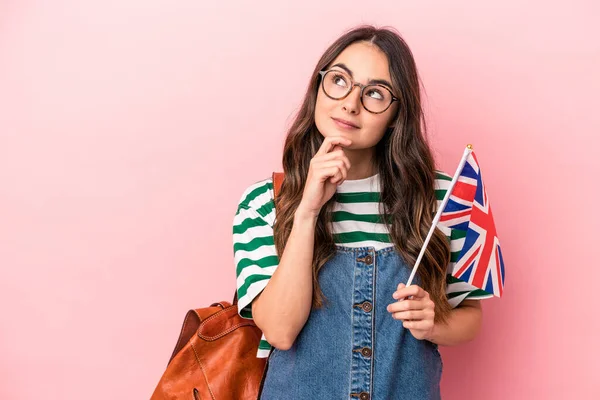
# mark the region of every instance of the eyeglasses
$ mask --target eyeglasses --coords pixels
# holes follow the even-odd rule
[[[361,89],[360,94],[361,103],[366,110],[372,113],[377,114],[383,113],[390,107],[393,102],[398,100],[386,86],[378,84],[364,85],[360,83],[355,83],[347,73],[339,70],[319,71],[322,81],[322,87],[325,94],[330,98],[335,100],[339,100],[348,96],[356,85]]]

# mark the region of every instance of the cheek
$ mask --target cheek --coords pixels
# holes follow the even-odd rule
[[[374,145],[380,141],[380,140],[385,134],[387,130],[389,123],[388,118],[379,118],[375,115],[372,116],[376,118],[372,118],[370,115],[364,122],[364,127],[368,127],[367,136],[368,134],[370,144]]]

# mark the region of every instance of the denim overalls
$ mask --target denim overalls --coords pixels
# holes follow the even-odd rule
[[[436,345],[428,341],[415,339],[409,330],[403,328],[402,322],[394,319],[386,309],[387,305],[395,301],[391,296],[400,282],[406,283],[411,271],[397,251],[392,246],[377,251],[372,247],[360,247],[356,248],[337,246],[336,255],[321,268],[319,278],[320,286],[326,298],[324,308],[312,310],[308,319],[292,347],[286,351],[273,348],[268,361],[268,367],[260,400],[292,400],[299,399],[336,400],[341,399],[374,400],[395,400],[440,399],[440,383],[442,371],[442,361]],[[416,277],[415,284],[420,282]]]

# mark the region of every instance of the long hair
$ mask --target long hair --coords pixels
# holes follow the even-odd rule
[[[400,102],[393,125],[376,146],[375,167],[379,174],[381,182],[381,199],[383,220],[387,222],[391,239],[396,249],[409,265],[414,265],[431,225],[436,208],[434,159],[425,137],[426,130],[421,101],[419,77],[413,56],[407,44],[397,33],[388,29],[378,29],[372,26],[362,26],[350,30],[338,39],[324,52],[314,69],[302,104],[287,134],[283,152],[283,171],[285,176],[280,195],[276,200],[277,215],[274,227],[275,244],[278,254],[282,255],[291,231],[295,212],[302,198],[311,160],[320,147],[324,139],[317,129],[314,117],[315,108],[320,81],[319,71],[327,68],[345,48],[356,42],[365,41],[376,45],[388,58],[393,90]],[[449,244],[444,234],[437,228],[427,248],[418,271],[422,287],[428,292],[436,307],[436,321],[445,321],[451,309],[446,297],[446,267],[450,260]],[[319,285],[318,276],[321,269],[335,253],[335,245],[331,231],[332,211],[336,197],[335,195],[322,207],[316,224],[313,259],[313,307],[318,308],[322,306],[324,297]]]

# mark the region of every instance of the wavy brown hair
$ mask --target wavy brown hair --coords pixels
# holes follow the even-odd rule
[[[394,246],[409,265],[414,265],[431,225],[436,207],[436,199],[434,185],[436,171],[433,156],[425,138],[426,131],[421,102],[419,77],[413,56],[408,46],[400,35],[389,29],[378,29],[372,26],[360,26],[345,33],[324,52],[313,71],[303,102],[287,134],[283,152],[284,181],[280,194],[276,200],[277,216],[274,228],[275,244],[278,254],[282,254],[291,231],[295,212],[302,198],[311,159],[321,146],[324,138],[317,129],[314,117],[315,108],[320,79],[319,71],[327,69],[337,56],[352,43],[363,41],[373,43],[388,57],[394,95],[399,98],[399,108],[392,126],[376,146],[375,166],[381,180],[381,191],[382,215],[388,226]],[[446,297],[446,267],[451,259],[447,237],[437,228],[431,239],[418,270],[421,285],[430,295],[436,306],[436,321],[445,321],[451,309]],[[324,297],[318,282],[319,271],[335,253],[335,245],[331,231],[332,209],[336,196],[334,195],[322,208],[316,225],[313,258],[313,307],[318,308],[322,306]]]

